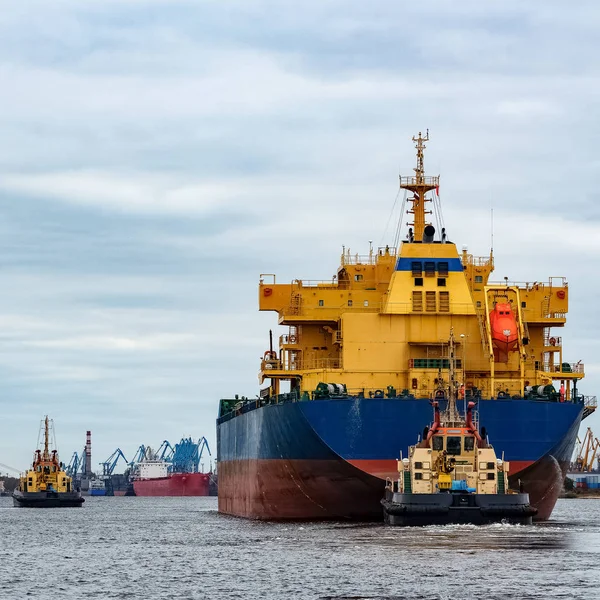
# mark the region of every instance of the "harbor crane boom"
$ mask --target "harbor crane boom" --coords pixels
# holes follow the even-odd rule
[[[110,456],[107,460],[99,464],[103,467],[103,477],[110,477],[113,473],[120,458],[122,458],[126,464],[130,464],[129,463],[120,448],[117,448]]]
[[[575,467],[577,471],[586,472],[594,471],[595,465],[595,461],[598,456],[600,459],[600,440],[596,437],[594,437],[592,430],[588,427],[585,435],[581,443],[579,453],[577,457]]]

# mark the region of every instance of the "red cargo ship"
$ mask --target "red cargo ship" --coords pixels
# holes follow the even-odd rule
[[[138,463],[137,472],[133,479],[133,486],[136,496],[209,496],[210,473],[168,473],[168,462],[161,460],[145,460]]]

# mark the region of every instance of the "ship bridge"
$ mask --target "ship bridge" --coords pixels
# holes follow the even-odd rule
[[[562,276],[534,282],[489,281],[494,269],[493,252],[479,258],[464,248],[461,252],[448,238],[440,214],[439,177],[424,174],[424,149],[429,135],[414,137],[418,160],[412,176],[400,176],[400,189],[405,191],[406,212],[413,217],[403,242],[369,250],[364,256],[343,248],[335,276],[328,280],[294,280],[288,283],[277,282],[275,274],[260,275],[259,290],[259,310],[278,312],[278,324],[287,327],[274,345],[272,341],[261,360],[259,380],[270,384],[260,392],[263,399],[279,395],[281,381],[289,382],[292,395],[312,397],[320,382],[343,384],[350,393],[366,396],[388,390],[431,398],[443,380],[448,357],[444,343],[451,329],[458,333],[456,345],[461,366],[461,384],[467,394],[477,398],[549,398],[567,402],[581,397],[577,385],[584,376],[584,365],[563,354],[563,337],[555,332],[567,324],[569,286]],[[496,318],[511,320],[505,328],[497,328]]]

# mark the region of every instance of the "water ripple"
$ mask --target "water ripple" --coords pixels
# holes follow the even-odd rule
[[[560,500],[551,522],[532,526],[502,525],[395,528],[374,524],[330,523],[269,523],[246,521],[217,514],[215,498],[89,498],[82,509],[12,510],[10,498],[0,498],[2,533],[0,540],[0,596],[47,600],[94,599],[203,600],[207,598],[272,599],[373,600],[483,598],[487,600],[589,597],[600,579],[600,500]]]

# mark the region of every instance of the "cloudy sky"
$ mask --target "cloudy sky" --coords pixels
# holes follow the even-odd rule
[[[258,274],[276,272],[280,280],[329,278],[336,270],[342,243],[359,252],[393,239],[393,227],[386,227],[397,191],[397,173],[410,174],[415,158],[410,136],[429,127],[431,138],[425,163],[430,174],[440,173],[445,220],[451,239],[484,256],[490,247],[490,209],[494,207],[496,277],[528,282],[565,274],[570,282],[569,328],[562,332],[567,361],[584,360],[588,376],[579,389],[594,396],[600,389],[597,264],[600,256],[600,216],[598,184],[600,8],[597,2],[436,2],[237,0],[68,0],[19,2],[0,0],[0,449],[0,462],[23,468],[30,457],[39,419],[47,412],[55,418],[63,461],[83,447],[85,430],[93,429],[95,464],[120,446],[129,457],[138,445],[205,435],[213,447],[218,398],[258,392],[257,370],[277,316],[256,311]],[[600,416],[586,421],[600,433]]]

